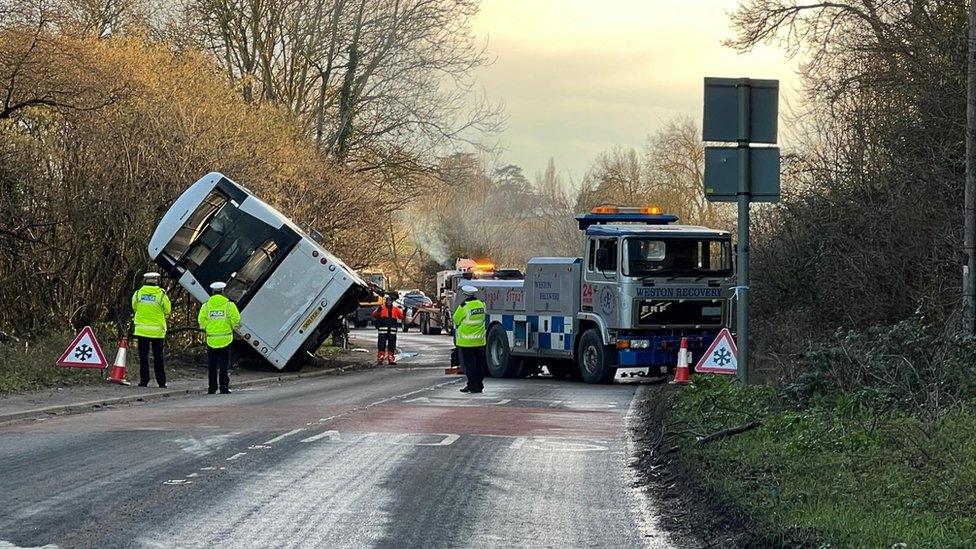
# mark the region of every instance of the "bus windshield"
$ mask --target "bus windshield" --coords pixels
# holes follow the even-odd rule
[[[228,201],[228,197],[218,190],[214,190],[207,196],[199,207],[191,214],[166,246],[163,251],[174,263],[180,260],[217,213]]]
[[[203,224],[196,232],[185,252],[177,259],[176,264],[192,272],[194,277],[206,288],[214,281],[228,282],[226,291],[229,298],[240,302],[254,284],[271,268],[282,251],[286,251],[297,239],[297,235],[286,234],[292,232],[276,228],[240,210],[231,203],[225,202],[216,213],[203,216]],[[208,200],[190,217],[196,217],[201,211],[211,208],[213,203]]]
[[[644,237],[642,238],[625,238],[623,265],[625,276],[643,277],[650,276],[731,276],[732,270],[730,241],[721,239],[673,238],[668,239]]]

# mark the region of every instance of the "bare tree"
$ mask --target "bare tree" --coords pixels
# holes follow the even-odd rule
[[[501,108],[478,95],[472,73],[488,61],[483,47],[476,44],[468,26],[478,7],[477,0],[231,0],[191,0],[191,10],[200,38],[215,54],[248,101],[270,101],[284,104],[308,121],[312,136],[322,151],[360,171],[396,169],[402,171],[429,168],[434,157],[449,146],[465,143],[479,146],[478,136],[498,130],[502,123]]]

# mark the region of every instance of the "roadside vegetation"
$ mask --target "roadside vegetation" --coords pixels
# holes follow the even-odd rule
[[[716,506],[750,531],[752,543],[761,546],[902,547],[958,548],[976,546],[976,396],[970,371],[976,344],[934,339],[909,322],[879,334],[871,341],[849,333],[809,354],[809,373],[794,383],[778,389],[770,386],[742,386],[732,379],[696,376],[692,386],[671,394],[672,409],[665,425],[666,438],[677,442],[675,464],[688,479],[706,492]],[[912,349],[917,339],[949,346],[940,356],[946,371],[937,374],[933,361]],[[737,427],[747,429],[740,433],[702,439]],[[868,382],[845,390],[854,376]],[[931,383],[919,384],[920,375],[936,374]],[[857,371],[852,377],[838,366],[843,365]]]
[[[745,532],[740,539],[757,546],[902,547],[976,547],[976,342],[963,336],[961,327],[968,3],[950,0],[807,2],[788,0],[745,0],[733,14],[731,46],[743,51],[771,42],[802,61],[803,88],[786,109],[792,143],[784,158],[782,203],[759,208],[755,218],[751,291],[753,297],[752,366],[761,385],[742,387],[732,380],[695,376],[693,387],[671,393],[671,406],[656,452],[677,454],[668,462]]]

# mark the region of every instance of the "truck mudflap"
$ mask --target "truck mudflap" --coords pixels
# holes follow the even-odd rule
[[[681,338],[688,338],[688,347],[692,367],[699,360],[717,335],[713,333],[696,333],[683,335],[659,335],[644,337],[634,335],[627,338],[649,340],[649,346],[645,349],[617,349],[613,359],[616,366],[620,368],[630,368],[647,367],[656,368],[665,367],[670,370],[676,367]]]

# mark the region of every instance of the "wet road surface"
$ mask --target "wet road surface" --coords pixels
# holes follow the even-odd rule
[[[230,395],[201,396],[129,406],[93,413],[0,425],[0,545],[78,547],[623,547],[667,546],[632,487],[625,419],[637,385],[594,386],[548,379],[487,380],[484,395],[461,394],[462,377],[442,375],[449,338],[412,335],[399,340],[405,366],[240,390]]]

